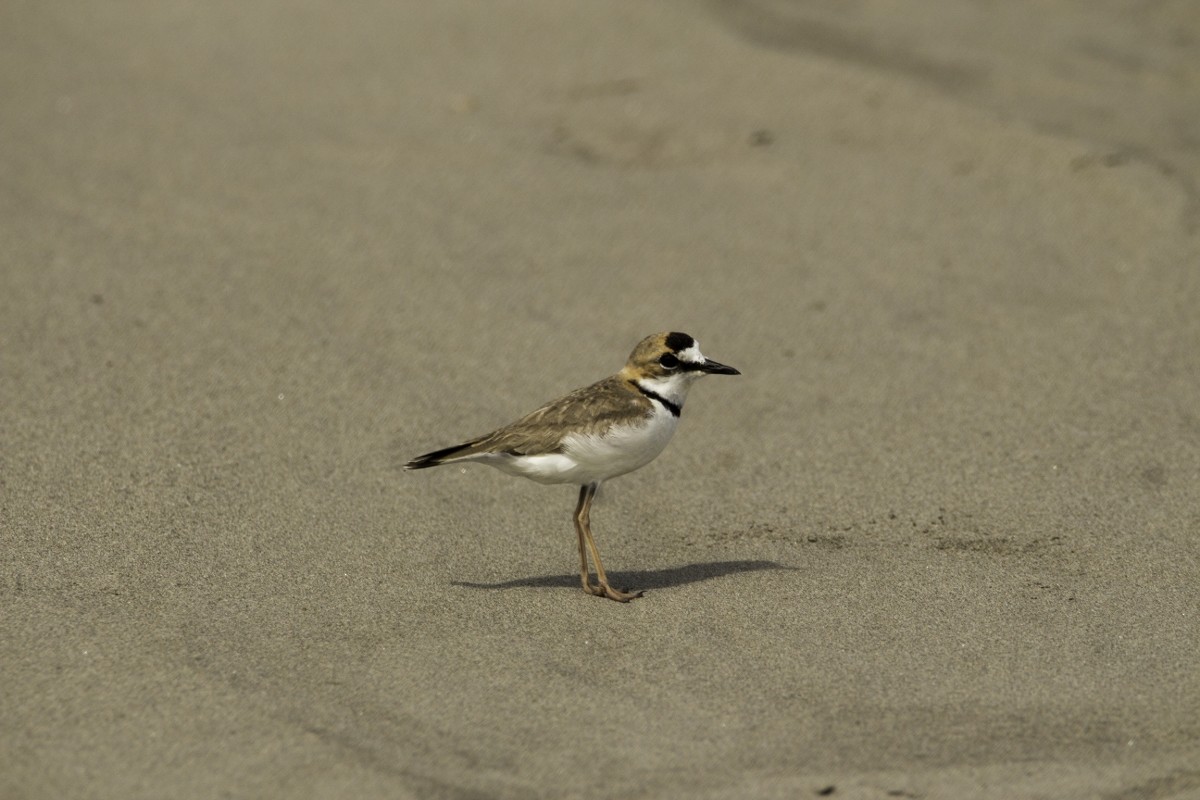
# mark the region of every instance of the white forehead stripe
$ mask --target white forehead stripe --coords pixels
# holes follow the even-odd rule
[[[698,343],[694,342],[692,346],[678,352],[677,357],[682,361],[697,364],[705,363],[706,359],[699,350]]]

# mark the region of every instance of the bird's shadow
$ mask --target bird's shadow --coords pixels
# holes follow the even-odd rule
[[[771,570],[792,570],[797,569],[767,560],[739,560],[700,563],[655,570],[608,572],[612,586],[641,590],[650,590],[674,587],[721,577],[732,574]],[[453,581],[451,585],[475,589],[496,590],[519,588],[539,588],[580,587],[580,575],[574,574],[534,576],[493,583]]]

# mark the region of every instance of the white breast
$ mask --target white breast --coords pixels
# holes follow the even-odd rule
[[[507,472],[547,484],[570,483],[581,485],[595,483],[622,475],[642,467],[661,453],[675,432],[679,419],[655,402],[653,414],[633,424],[616,424],[602,434],[570,434],[563,439],[563,452],[536,456],[499,457],[486,462]]]

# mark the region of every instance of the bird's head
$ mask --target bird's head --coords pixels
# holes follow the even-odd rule
[[[694,337],[682,332],[662,332],[646,337],[633,350],[622,373],[628,380],[640,383],[667,396],[680,399],[695,380],[707,374],[739,375],[739,370],[704,357]]]

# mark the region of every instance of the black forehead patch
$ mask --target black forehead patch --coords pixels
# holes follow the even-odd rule
[[[678,332],[672,332],[667,335],[665,342],[666,346],[673,352],[677,353],[687,349],[695,345],[695,341],[689,334]]]

